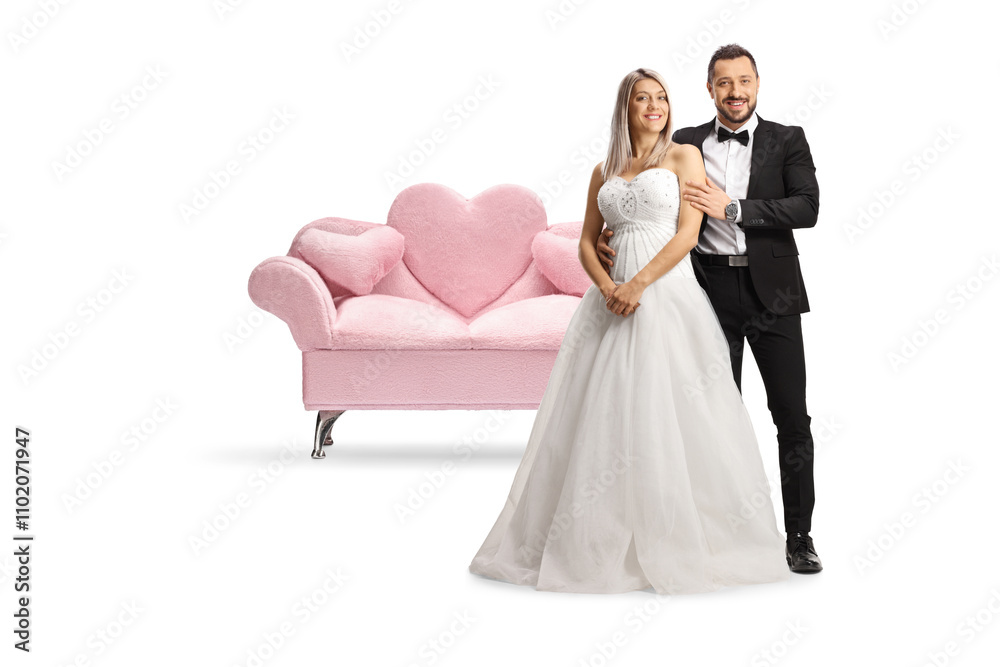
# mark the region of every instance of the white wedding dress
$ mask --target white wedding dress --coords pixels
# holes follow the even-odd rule
[[[705,592],[732,585],[788,580],[790,575],[754,430],[732,376],[728,346],[710,302],[695,277],[688,255],[676,267],[644,289],[638,309],[624,318],[608,311],[599,288],[590,286],[568,324],[523,455],[500,515],[468,568],[475,574],[549,591],[613,593],[651,588],[661,594]],[[610,277],[619,284],[633,277],[676,233],[680,200],[678,176],[663,167],[640,172],[630,183],[618,176],[601,185],[597,205],[613,234],[609,245],[616,251]]]

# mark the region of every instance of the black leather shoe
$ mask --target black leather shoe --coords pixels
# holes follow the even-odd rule
[[[787,533],[786,544],[786,560],[792,572],[804,574],[818,573],[823,569],[820,559],[814,548],[813,541],[808,532],[793,532]]]

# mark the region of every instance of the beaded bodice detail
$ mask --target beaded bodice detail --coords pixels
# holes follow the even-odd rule
[[[601,186],[597,197],[598,207],[608,228],[614,231],[609,244],[615,252],[610,274],[617,284],[630,279],[650,261],[676,233],[681,200],[677,174],[665,168],[652,168],[640,172],[630,182],[617,175]],[[689,255],[685,257],[663,277],[678,275],[694,278]]]

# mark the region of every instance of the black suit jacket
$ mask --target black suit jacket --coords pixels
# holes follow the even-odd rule
[[[802,128],[798,126],[788,126],[765,120],[758,115],[758,125],[754,132],[750,174],[747,197],[739,200],[742,213],[741,227],[745,232],[749,271],[754,288],[762,303],[779,315],[809,312],[809,306],[792,229],[812,227],[816,224],[819,206],[819,190],[811,153]],[[715,118],[703,125],[678,129],[673,136],[675,143],[695,145],[701,151],[703,141],[715,128]],[[692,262],[701,285],[708,291],[704,270],[698,262],[696,253],[692,253]],[[704,214],[701,230],[705,231],[708,215]]]

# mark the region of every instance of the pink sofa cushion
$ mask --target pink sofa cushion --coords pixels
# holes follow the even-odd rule
[[[578,297],[562,294],[551,294],[521,300],[494,309],[472,321],[469,325],[472,348],[478,349],[529,350],[559,350],[566,332],[568,324],[581,302]]]
[[[427,349],[471,349],[469,326],[452,314],[430,304],[391,295],[371,294],[366,296],[345,298],[338,306],[337,319],[332,334],[332,349],[404,350]],[[388,358],[388,364],[392,365],[392,359]]]
[[[318,271],[327,283],[333,297],[348,295],[365,295],[370,293],[374,285],[398,263],[404,252],[404,240],[402,235],[394,229],[381,225],[364,231],[356,236],[341,234],[316,228],[306,229],[298,238],[296,248],[298,254]]]
[[[581,297],[593,283],[581,264],[579,257],[579,239],[566,237],[549,231],[545,231],[536,235],[532,243],[531,249],[535,261],[541,273],[563,293]]]
[[[399,231],[406,239],[403,262],[415,278],[441,301],[466,317],[470,317],[503,294],[524,272],[532,260],[531,244],[534,236],[547,228],[545,209],[540,198],[528,188],[510,183],[494,186],[469,199],[442,184],[422,183],[408,187],[397,195],[388,213],[387,226]]]

